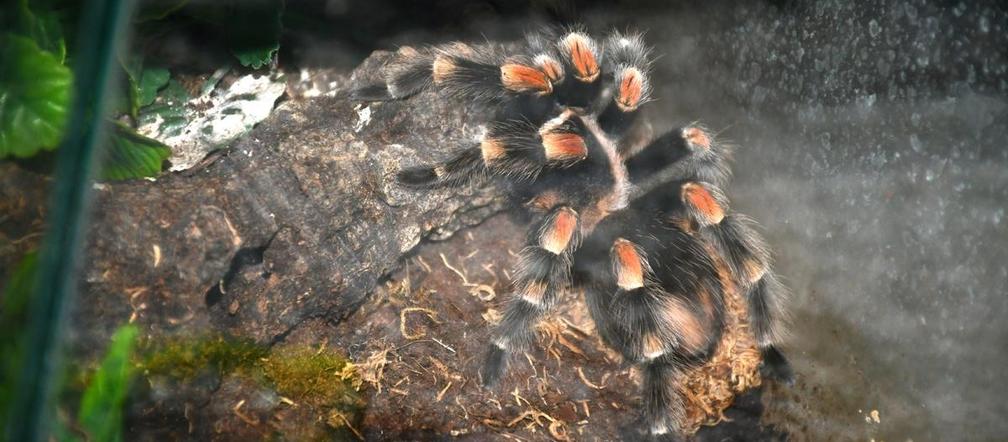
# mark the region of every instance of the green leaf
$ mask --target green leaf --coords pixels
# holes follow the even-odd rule
[[[258,69],[271,63],[274,55],[279,50],[279,41],[269,46],[247,49],[236,49],[232,51],[236,57],[243,66],[250,67],[254,69]]]
[[[120,54],[119,61],[125,73],[128,86],[128,111],[131,116],[136,117],[140,108],[147,106],[154,102],[158,91],[167,85],[171,76],[167,69],[156,67],[144,67],[144,61],[141,56],[133,54],[128,55]]]
[[[78,416],[78,424],[89,436],[88,440],[111,441],[122,440],[123,409],[128,391],[135,370],[130,361],[139,329],[132,325],[124,325],[113,335],[112,341],[100,366],[82,396]]]
[[[118,56],[118,60],[126,75],[125,77],[127,82],[126,107],[122,109],[121,103],[117,111],[124,111],[128,112],[130,116],[136,116],[139,108],[139,85],[143,67],[143,60],[142,56],[137,55],[126,52],[120,52]],[[124,47],[123,51],[127,51]]]
[[[138,94],[138,108],[147,106],[153,103],[159,90],[167,85],[169,81],[170,74],[168,70],[163,68],[150,68],[144,70],[139,81]]]
[[[190,5],[190,12],[197,18],[209,24],[220,31],[230,50],[243,66],[257,69],[270,64],[278,50],[282,27],[281,20],[285,3],[281,0],[219,0]]]
[[[65,62],[66,52],[66,47],[59,15],[51,10],[39,11],[33,11],[29,8],[27,0],[20,0],[17,32],[34,40],[39,47],[56,55],[61,63]]]
[[[60,143],[67,121],[73,75],[69,68],[63,66],[60,59],[52,53],[41,49],[31,38],[8,34],[0,38],[0,90],[0,159],[9,156],[28,157],[43,149],[52,150]]]
[[[191,98],[187,90],[177,81],[172,79],[164,89],[160,91],[154,103],[141,109],[137,118],[137,123],[139,127],[156,123],[159,128],[160,138],[174,136],[180,134],[188,122],[189,115],[186,110],[186,104]]]
[[[138,134],[132,128],[114,121],[112,130],[110,134],[111,142],[107,149],[102,167],[101,178],[105,180],[122,180],[156,176],[161,172],[163,163],[171,154],[170,148],[159,141]]]

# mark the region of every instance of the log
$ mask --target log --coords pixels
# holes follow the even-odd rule
[[[97,185],[92,221],[83,263],[77,319],[82,332],[74,347],[93,348],[118,325],[131,320],[142,325],[151,336],[185,330],[214,330],[268,344],[277,342],[301,322],[311,318],[342,318],[353,312],[379,280],[397,267],[400,259],[425,238],[448,236],[463,226],[475,224],[503,208],[503,199],[489,188],[468,188],[421,192],[399,187],[393,173],[403,166],[440,159],[475,135],[476,124],[471,107],[438,99],[429,92],[409,101],[360,105],[335,97],[282,102],[270,117],[234,145],[213,154],[191,170],[164,175],[153,182],[142,180]],[[352,74],[349,85],[370,81],[390,53],[376,52]]]

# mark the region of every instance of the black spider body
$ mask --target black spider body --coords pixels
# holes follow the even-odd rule
[[[492,177],[510,182],[511,196],[534,215],[513,279],[514,294],[500,323],[480,374],[485,384],[492,385],[504,374],[510,355],[528,349],[535,340],[534,325],[549,313],[563,289],[583,288],[591,315],[604,342],[642,369],[642,433],[650,437],[673,437],[682,426],[683,406],[676,382],[684,371],[706,361],[716,349],[724,327],[725,291],[738,289],[747,299],[755,336],[776,373],[788,377],[786,360],[772,347],[780,337],[783,289],[772,274],[768,250],[745,216],[730,212],[727,199],[720,189],[730,179],[729,152],[700,127],[690,126],[663,135],[645,144],[634,143],[628,135],[639,122],[638,108],[650,99],[649,52],[639,35],[614,34],[601,45],[580,31],[534,33],[517,55],[495,45],[472,46],[459,42],[425,49],[404,48],[387,67],[385,82],[353,91],[357,100],[403,99],[433,86],[449,97],[481,101],[494,112],[482,139],[441,163],[403,169],[398,176],[401,183],[419,188],[460,185]]]

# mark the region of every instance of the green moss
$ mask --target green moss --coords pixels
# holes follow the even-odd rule
[[[164,376],[184,382],[190,381],[208,370],[221,376],[239,376],[274,390],[281,396],[301,406],[309,406],[313,411],[314,418],[302,425],[293,425],[286,430],[319,434],[311,428],[323,424],[329,427],[315,430],[335,432],[327,437],[348,436],[349,425],[356,425],[366,404],[354,385],[360,385],[360,379],[352,363],[335,351],[298,345],[275,346],[271,348],[245,340],[237,340],[217,336],[197,338],[178,338],[148,343],[139,363],[146,376]],[[291,434],[279,434],[282,440]],[[285,428],[279,428],[280,433],[285,432]]]
[[[347,370],[348,362],[344,357],[329,351],[321,351],[301,346],[288,346],[275,349],[263,362],[262,366],[266,376],[275,386],[279,394],[292,398],[300,398],[300,400],[316,406],[358,407],[364,405],[352,384],[352,379],[357,374]]]
[[[185,381],[191,380],[205,370],[214,370],[222,376],[236,372],[243,374],[251,374],[261,359],[267,356],[269,349],[246,340],[232,340],[218,336],[206,338],[173,338],[165,341],[148,343],[148,352],[140,363],[147,375],[162,375]]]

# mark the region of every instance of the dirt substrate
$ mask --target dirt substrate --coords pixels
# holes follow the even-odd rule
[[[540,346],[513,361],[507,377],[494,389],[481,388],[477,373],[494,324],[498,321],[508,298],[509,274],[521,244],[522,228],[506,215],[500,215],[445,242],[424,245],[374,295],[356,314],[334,328],[322,321],[305,324],[290,335],[287,342],[347,349],[359,368],[368,404],[357,430],[368,440],[430,440],[453,436],[465,440],[603,440],[632,439],[637,435],[635,421],[639,401],[637,372],[601,344],[578,292],[566,293],[558,311],[539,327]],[[760,399],[758,370],[759,357],[747,328],[734,317],[713,363],[692,373],[686,383],[691,425],[725,423],[699,431],[697,440],[721,440],[725,437],[775,439],[783,436],[758,425],[763,408]],[[736,393],[748,390],[736,407],[723,414]],[[737,303],[732,303],[732,313],[744,313]]]

